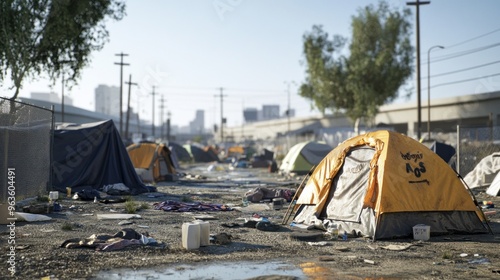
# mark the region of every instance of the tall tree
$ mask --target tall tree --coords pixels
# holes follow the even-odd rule
[[[64,73],[67,77],[68,82],[75,83],[79,77],[83,68],[90,62],[90,52],[101,50],[108,38],[108,33],[104,24],[106,19],[121,20],[125,14],[125,3],[119,0],[3,0],[0,3],[0,83],[9,76],[12,81],[14,92],[11,99],[17,98],[23,82],[27,78],[35,78],[46,73],[52,80]]]
[[[398,95],[398,90],[412,74],[412,66],[413,48],[410,42],[411,24],[408,20],[411,14],[409,9],[398,10],[390,8],[386,1],[380,1],[377,7],[370,5],[359,10],[357,15],[352,17],[352,36],[347,50],[345,49],[348,39],[339,35],[334,35],[330,40],[328,33],[324,32],[321,26],[313,26],[313,30],[303,35],[303,50],[306,66],[306,79],[299,89],[300,95],[313,101],[315,107],[324,113],[327,108],[335,112],[340,110],[357,123],[361,118],[369,121],[373,119],[377,113],[380,106],[395,99]]]

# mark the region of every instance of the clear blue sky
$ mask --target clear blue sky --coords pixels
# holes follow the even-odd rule
[[[172,124],[184,126],[194,119],[196,109],[205,110],[206,128],[211,128],[214,122],[220,123],[220,99],[214,96],[220,93],[219,88],[224,87],[224,115],[228,120],[228,126],[242,125],[242,109],[248,107],[261,108],[263,104],[278,104],[282,115],[287,106],[287,87],[284,81],[294,81],[299,85],[304,79],[305,68],[300,62],[302,58],[302,36],[316,24],[322,25],[329,34],[338,34],[349,37],[351,17],[357,13],[357,9],[379,1],[369,0],[309,0],[305,1],[291,0],[135,0],[127,2],[127,15],[122,21],[106,23],[110,34],[110,40],[100,52],[93,54],[91,65],[84,71],[78,86],[66,91],[73,99],[76,106],[94,110],[94,89],[100,84],[119,86],[119,66],[113,64],[120,60],[115,54],[122,52],[130,55],[123,60],[131,65],[124,67],[124,81],[131,73],[133,81],[141,86],[132,90],[132,106],[139,111],[141,118],[151,120],[152,102],[151,92],[153,84],[157,86],[157,93],[164,96],[166,109],[172,113]],[[436,59],[444,58],[500,43],[499,0],[433,0],[430,5],[420,6],[420,27],[422,70],[422,102],[427,101],[427,50],[434,45],[443,45],[445,49],[434,49],[431,54],[431,76],[490,63],[491,65],[432,78],[432,99],[500,90],[500,76],[449,85],[442,84],[500,73],[499,52],[499,46],[441,61]],[[291,84],[291,107],[295,109],[298,116],[315,115],[319,112],[310,110],[310,102],[297,96],[297,86]],[[43,79],[36,82],[26,81],[20,95],[28,97],[32,91],[50,92],[49,82]],[[389,4],[400,8],[407,7],[406,1],[392,0]],[[401,99],[395,102],[417,102],[414,93],[409,101]],[[415,77],[405,87],[415,89]],[[60,93],[60,81],[57,81],[53,90]],[[415,23],[415,9],[412,5],[412,22]],[[411,36],[415,41],[415,31]]]

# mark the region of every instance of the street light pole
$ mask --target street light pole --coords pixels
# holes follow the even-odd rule
[[[431,50],[437,48],[444,49],[444,47],[439,45],[436,45],[429,48],[427,57],[428,73],[428,113],[427,124],[428,140],[431,140],[430,120],[430,115],[431,117],[430,110],[431,112],[430,101],[430,54]]]
[[[290,119],[291,102],[290,99],[290,84],[297,84],[293,81],[290,82],[286,81],[284,82],[287,86],[287,95],[288,99],[287,110],[287,135],[289,135],[291,130]]]
[[[152,134],[153,140],[155,137],[155,86],[153,86],[152,89],[152,121]]]
[[[416,2],[407,2],[407,5],[416,6],[416,55],[417,65],[416,63],[417,75],[416,79],[417,83],[417,113],[418,117],[417,122],[417,139],[420,140],[421,136],[421,92],[420,69],[420,39],[419,16],[419,9],[420,5],[430,4],[430,1],[421,1],[417,0]]]

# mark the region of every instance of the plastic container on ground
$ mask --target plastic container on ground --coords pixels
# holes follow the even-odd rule
[[[341,226],[334,223],[330,223],[328,226],[327,231],[331,236],[331,237],[333,240],[337,240],[339,235],[340,227]]]
[[[200,241],[201,227],[199,223],[183,223],[182,226],[182,247],[188,250],[198,249],[200,246]]]
[[[49,194],[49,199],[52,200],[57,200],[59,197],[59,192],[57,191],[50,191]]]
[[[423,224],[419,224],[414,226],[413,227],[413,238],[416,240],[421,240],[425,241],[430,239],[430,226]]]
[[[196,223],[200,225],[200,246],[206,246],[210,245],[210,225],[208,221],[199,220],[195,220],[194,223]]]

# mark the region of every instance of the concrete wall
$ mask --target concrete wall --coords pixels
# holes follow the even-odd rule
[[[430,109],[430,133],[445,132],[456,132],[457,125],[466,126],[476,126],[480,127],[500,125],[500,91],[486,93],[431,100]],[[417,105],[415,101],[410,103],[385,105],[379,108],[379,112],[374,120],[376,124],[393,128],[397,131],[413,137],[417,135]],[[286,134],[288,130],[288,118],[246,124],[241,126],[224,128],[225,138],[237,141],[244,139],[267,139]],[[333,115],[319,116],[296,118],[290,118],[290,134],[298,135],[311,133],[316,134],[326,130],[344,129],[347,127],[354,128],[354,122],[342,115]],[[428,107],[427,101],[422,101],[421,106],[421,136],[427,135]],[[220,140],[219,135],[214,136]]]

